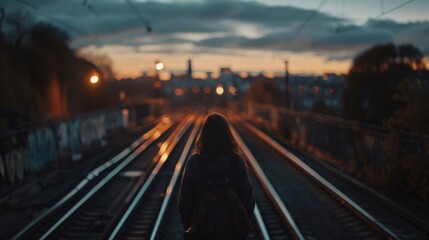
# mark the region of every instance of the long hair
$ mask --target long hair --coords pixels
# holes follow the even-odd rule
[[[238,145],[232,134],[229,124],[227,120],[222,114],[218,113],[211,113],[207,115],[196,141],[196,147],[193,153],[201,154],[205,155],[210,158],[215,158],[227,154],[236,154],[241,155],[241,154],[238,148]]]

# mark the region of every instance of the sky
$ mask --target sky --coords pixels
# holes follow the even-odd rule
[[[50,22],[66,30],[71,36],[71,44],[73,48],[109,56],[119,77],[137,77],[144,71],[153,71],[155,61],[163,61],[167,71],[185,71],[187,67],[187,59],[192,59],[194,70],[216,72],[221,67],[231,67],[233,71],[270,72],[280,72],[284,70],[284,60],[289,61],[289,71],[293,74],[319,74],[328,72],[345,73],[350,68],[352,59],[360,52],[374,45],[392,42],[396,44],[413,44],[419,48],[425,56],[429,56],[429,0],[423,0],[268,0],[262,1],[234,0],[163,0],[159,1],[149,0],[0,0],[4,4],[6,12],[20,10],[29,12],[34,22],[41,21]],[[147,26],[151,26],[152,32],[146,32]]]

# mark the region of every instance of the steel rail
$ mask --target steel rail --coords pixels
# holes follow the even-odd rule
[[[157,131],[139,147],[124,160],[105,177],[82,198],[68,211],[52,226],[45,232],[40,239],[46,239],[60,226],[76,211],[87,201],[96,193],[103,187],[124,168],[135,159],[151,144],[157,139],[161,136],[161,132]],[[170,128],[168,127],[166,130]],[[168,125],[171,126],[173,125]]]
[[[314,161],[319,165],[340,178],[358,190],[390,209],[410,223],[424,232],[429,233],[429,224],[418,218],[412,215],[409,211],[405,209],[401,206],[375,190],[354,178],[339,170],[313,155],[309,153],[303,152],[295,146],[292,146],[288,143],[284,143],[287,147],[292,149],[295,151],[300,152]]]
[[[289,226],[293,236],[299,240],[303,240],[305,239],[301,231],[298,227],[289,211],[286,207],[276,191],[257,162],[257,161],[240,136],[233,126],[231,126],[232,133],[239,146],[245,154],[248,161],[256,176],[259,180],[261,184],[266,191],[267,195],[271,198],[273,202],[281,213],[284,218]]]
[[[265,224],[261,214],[259,210],[259,208],[257,204],[255,204],[254,215],[259,228],[259,230],[263,239],[266,240],[270,240],[270,235],[269,237],[268,231]]]
[[[370,223],[375,229],[385,237],[389,239],[400,239],[396,235],[381,223],[365,210],[325,179],[297,157],[282,146],[273,139],[255,127],[245,122],[244,121],[244,125],[251,131],[259,137],[266,142],[277,151],[292,162],[296,166],[302,170],[311,177],[325,189],[329,192],[335,197],[343,202],[352,210],[365,221]]]
[[[202,123],[202,119],[203,118],[199,117],[191,133],[181,154],[177,163],[173,174],[168,186],[159,212],[154,225],[153,230],[150,237],[150,240],[155,240],[156,237],[160,228],[160,226],[165,214],[172,195],[183,167],[186,159],[189,153],[195,138],[197,134],[197,132],[200,127]]]
[[[60,207],[67,202],[74,196],[78,193],[88,184],[96,177],[102,172],[109,168],[109,167],[122,160],[126,157],[130,158],[130,153],[134,152],[139,151],[139,153],[145,149],[149,145],[154,141],[153,136],[159,137],[161,134],[163,132],[170,128],[173,124],[162,121],[149,131],[145,133],[133,142],[130,146],[126,148],[106,162],[101,165],[90,172],[88,174],[82,181],[77,184],[75,188],[74,188],[60,200],[51,207],[42,213],[35,219],[13,237],[12,240],[19,239],[24,236],[39,223],[48,216],[54,212]],[[149,144],[143,145],[147,140],[152,138]]]
[[[51,234],[65,221],[88,200],[101,188],[113,178],[117,174],[130,163],[139,155],[150,145],[164,133],[174,125],[170,122],[164,122],[164,121],[160,123],[160,127],[153,129],[131,144],[127,152],[130,154],[126,155],[121,155],[123,158],[116,157],[103,164],[92,171],[88,174],[88,178],[84,180],[76,187],[80,190],[94,178],[114,164],[119,163],[113,170],[102,179],[87,193],[52,226],[44,233],[40,239],[44,239]],[[60,201],[61,205],[59,203],[55,210],[67,201]],[[74,196],[78,191],[73,191]],[[55,211],[51,211],[51,213]]]
[[[159,159],[148,177],[135,196],[125,212],[122,216],[115,228],[113,230],[108,239],[115,239],[130,216],[133,212],[139,202],[151,185],[160,170],[164,164],[168,157],[171,152],[190,126],[192,124],[190,119],[185,124],[185,125],[181,130],[174,138],[172,142],[167,146],[162,146],[161,149],[164,147],[165,148],[165,152],[161,154],[158,154]],[[195,117],[191,116],[191,119]]]

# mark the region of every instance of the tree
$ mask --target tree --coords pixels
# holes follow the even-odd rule
[[[429,134],[429,104],[428,106],[429,98],[429,89],[422,87],[422,85],[416,82],[412,82],[409,78],[406,78],[400,82],[397,87],[397,93],[393,97],[394,100],[401,103],[402,107],[398,108],[391,117],[386,120],[384,124],[388,129],[404,132],[408,132],[420,134]]]
[[[21,10],[13,12],[12,12],[6,15],[5,18],[6,22],[13,28],[12,33],[10,34],[14,42],[14,45],[17,46],[21,45],[22,41],[24,37],[28,32],[29,27],[30,28],[32,21],[31,15],[28,12]]]
[[[411,79],[415,79],[416,70],[424,69],[423,56],[418,49],[411,45],[404,45],[397,47],[391,43],[382,45],[378,45],[371,48],[358,55],[354,60],[348,76],[348,84],[343,94],[344,105],[343,110],[343,117],[368,123],[381,125],[382,121],[390,117],[400,104],[392,99],[396,91],[396,87],[401,80],[405,77],[409,77]]]
[[[95,64],[102,73],[104,81],[105,80],[111,80],[115,79],[116,75],[113,69],[113,64],[111,59],[107,55],[103,54],[97,54],[92,52],[88,50],[81,50],[77,52],[78,56],[87,60]]]
[[[3,25],[5,18],[5,12],[3,7],[1,7],[0,10],[0,44],[3,44],[4,40]],[[0,47],[2,47],[1,45]]]
[[[403,132],[412,133],[408,137],[427,145],[422,134],[429,134],[429,104],[429,89],[425,88],[421,82],[412,81],[407,77],[397,85],[397,93],[393,96],[394,100],[399,102],[403,105],[395,111],[393,115],[383,123],[389,131],[383,143],[383,148],[389,161],[388,166],[381,170],[381,176],[388,178],[392,189],[396,191],[409,192],[413,192],[422,198],[425,203],[429,205],[429,164],[427,160],[427,154],[414,151],[404,151],[407,147],[401,139]],[[403,184],[404,187],[400,188]]]
[[[51,62],[49,63],[53,66],[57,76],[61,84],[72,82],[74,79],[74,75],[75,71],[73,63],[75,56],[74,51],[68,46],[68,42],[70,38],[66,32],[59,28],[53,25],[45,23],[38,23],[33,25],[29,31],[29,39],[31,47],[37,51],[43,52],[50,57]]]
[[[0,93],[0,113],[1,117],[0,128],[7,125],[3,115],[21,115],[20,122],[25,123],[65,117],[69,116],[69,102],[73,103],[73,114],[80,114],[87,110],[95,110],[87,108],[90,89],[87,83],[90,73],[101,72],[94,64],[76,56],[75,52],[69,45],[70,36],[63,30],[51,24],[45,23],[33,24],[30,13],[19,10],[6,13],[4,8],[0,6],[0,83],[2,87]],[[73,99],[67,95],[72,92]]]

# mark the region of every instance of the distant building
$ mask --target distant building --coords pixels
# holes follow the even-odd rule
[[[188,61],[188,65],[187,76],[191,78],[192,78],[192,72],[193,74],[192,65],[192,61],[190,58]]]
[[[205,79],[196,78],[192,78],[192,61],[188,59],[188,69],[186,73],[178,74],[172,74],[170,80],[163,85],[164,96],[183,99],[189,97],[194,98],[198,96],[202,97],[208,94],[215,94],[216,87],[222,87],[224,91],[220,97],[225,100],[232,99],[236,96],[244,93],[256,79],[264,78],[265,76],[260,74],[240,76],[240,74],[236,73],[229,67],[221,67],[218,74],[207,71]],[[296,110],[313,111],[316,105],[325,107],[335,114],[339,114],[342,107],[342,94],[346,84],[345,75],[339,75],[332,73],[328,73],[321,76],[307,75],[290,75],[289,80],[289,94],[290,108]],[[280,90],[285,88],[285,81],[284,76],[275,76],[274,79]],[[271,76],[266,78],[273,78]]]
[[[324,106],[329,108],[336,113],[340,113],[342,106],[342,94],[346,84],[345,77],[344,75],[339,75],[332,73],[328,73],[321,76],[292,75],[289,82],[290,106],[292,109],[299,110],[305,110],[309,111],[314,110],[314,105],[323,103]],[[283,84],[283,90],[284,88],[284,82]]]

